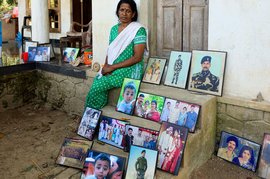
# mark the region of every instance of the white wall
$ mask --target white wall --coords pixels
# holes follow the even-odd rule
[[[118,19],[115,13],[117,5],[119,1],[117,0],[92,0],[92,5],[93,33],[93,61],[102,64],[104,64],[106,55],[106,53],[109,41],[109,34],[110,30],[113,25],[117,24],[118,20]],[[147,27],[148,27],[148,1],[150,0],[135,0],[137,4],[138,12],[139,16],[138,21],[140,22]]]
[[[223,95],[236,96],[252,99],[256,98],[257,94],[261,92],[265,100],[270,101],[270,62],[269,58],[270,40],[270,15],[269,10],[270,4],[270,0],[210,0],[209,5],[209,50],[219,50],[228,52],[227,61],[223,91]]]

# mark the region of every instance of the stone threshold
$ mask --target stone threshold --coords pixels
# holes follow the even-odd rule
[[[242,98],[235,96],[224,96],[220,97],[217,97],[217,102],[219,103],[223,103],[238,106],[248,108],[259,110],[267,112],[270,112],[270,102],[264,101],[260,102],[256,101],[253,101],[249,99]]]

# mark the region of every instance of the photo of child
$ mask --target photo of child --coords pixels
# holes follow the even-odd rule
[[[99,151],[89,150],[88,154],[85,160],[83,171],[82,176],[81,174],[81,179],[122,179],[125,166],[125,158],[124,158],[109,154],[100,152]]]
[[[140,80],[136,80],[128,78],[125,78],[123,82],[122,87],[118,101],[116,109],[116,111],[123,112],[123,113],[131,115],[133,112],[133,111],[135,104],[136,97],[138,93],[138,91],[140,84]]]
[[[71,62],[75,61],[76,58],[79,52],[79,48],[65,48],[63,52],[64,56],[63,54],[63,61],[67,62]]]

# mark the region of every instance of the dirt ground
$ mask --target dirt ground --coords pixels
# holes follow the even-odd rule
[[[61,145],[65,137],[74,137],[79,138],[76,134],[77,127],[80,120],[80,116],[67,115],[66,113],[35,104],[29,104],[29,105],[16,109],[10,110],[0,113],[0,179],[37,179],[35,178],[43,179],[56,178],[63,179],[67,178],[74,179],[80,178],[80,170],[65,167],[55,164],[55,160],[58,154]],[[192,173],[191,179],[253,179],[260,178],[254,173],[231,164],[215,156],[213,156],[209,161]]]

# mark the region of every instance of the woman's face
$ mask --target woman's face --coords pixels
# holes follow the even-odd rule
[[[122,3],[120,6],[119,11],[118,9],[118,14],[120,22],[123,23],[130,23],[135,14],[136,13],[132,12],[132,10],[129,4],[125,3]]]
[[[251,155],[249,150],[245,150],[243,151],[243,155],[242,155],[244,160],[247,161],[250,159]]]
[[[123,172],[122,171],[118,171],[116,172],[112,175],[111,179],[122,179]]]
[[[151,104],[151,109],[156,109],[156,105],[153,101]]]

